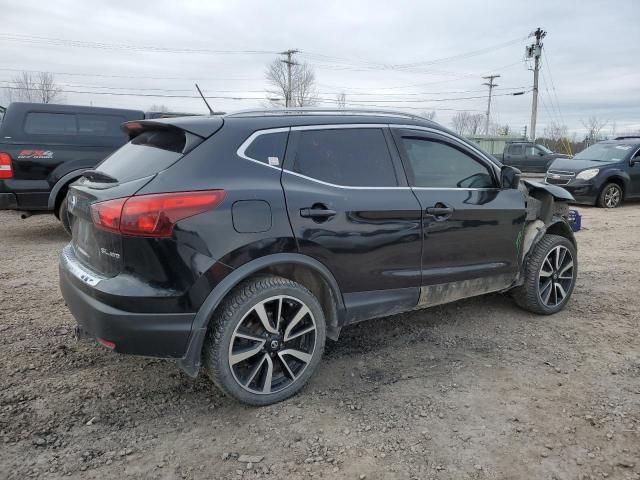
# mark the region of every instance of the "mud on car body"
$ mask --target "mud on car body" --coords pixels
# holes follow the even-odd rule
[[[260,406],[279,401],[296,393],[319,365],[326,338],[337,340],[344,325],[491,292],[511,292],[519,306],[540,314],[553,314],[566,306],[577,276],[576,243],[567,221],[567,203],[573,197],[560,187],[519,180],[519,172],[498,162],[461,137],[428,120],[400,113],[361,111],[269,110],[202,118],[178,118],[132,122],[125,127],[132,140],[72,186],[67,201],[73,240],[61,253],[60,282],[63,295],[82,332],[117,352],[176,359],[183,370],[194,377],[202,369],[224,391],[243,402]]]

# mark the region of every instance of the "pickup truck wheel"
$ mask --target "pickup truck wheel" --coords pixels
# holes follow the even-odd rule
[[[62,199],[58,211],[58,217],[66,233],[71,237],[72,233],[70,223],[68,215],[67,201],[66,194]]]
[[[623,196],[623,191],[621,187],[617,184],[613,183],[608,183],[602,190],[598,198],[598,206],[604,208],[615,208],[621,205]]]
[[[523,285],[513,289],[513,296],[517,304],[521,307],[532,312],[544,315],[554,314],[564,308],[572,294],[576,282],[578,265],[576,250],[571,241],[561,236],[548,234],[543,237],[534,248],[525,266],[525,280]]]
[[[208,375],[219,388],[241,402],[252,405],[267,405],[281,401],[297,393],[315,371],[323,354],[325,339],[325,320],[320,304],[310,291],[296,282],[278,276],[267,276],[250,279],[235,288],[217,311],[210,327],[204,349],[205,368]]]

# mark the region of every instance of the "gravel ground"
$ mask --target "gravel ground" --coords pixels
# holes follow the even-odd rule
[[[493,295],[364,323],[345,329],[338,343],[330,342],[319,372],[298,396],[278,405],[257,409],[243,406],[224,396],[203,377],[192,381],[171,362],[116,355],[87,342],[76,343],[73,334],[74,321],[65,307],[57,286],[57,257],[67,238],[53,216],[37,216],[24,221],[0,211],[0,301],[0,478],[165,479],[275,478],[427,479],[541,478],[545,479],[640,478],[640,205],[632,204],[613,211],[582,207],[584,229],[578,234],[580,270],[576,291],[567,309],[552,317],[539,317],[519,310],[506,296]]]

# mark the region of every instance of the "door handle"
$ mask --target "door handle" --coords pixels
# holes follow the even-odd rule
[[[451,215],[454,211],[454,209],[450,207],[431,207],[426,209],[426,213],[433,216],[438,217]]]
[[[323,208],[301,208],[300,211],[300,216],[306,218],[318,218],[327,219],[336,215],[337,212],[334,210]]]

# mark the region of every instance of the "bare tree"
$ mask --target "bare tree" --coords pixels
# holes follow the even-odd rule
[[[511,135],[512,131],[512,129],[509,124],[505,124],[503,125],[495,125],[495,134],[501,136],[507,136]]]
[[[343,92],[342,92],[336,95],[336,103],[338,108],[342,108],[341,109],[346,107],[346,94]]]
[[[56,84],[53,74],[48,72],[38,72],[36,75],[29,72],[22,72],[11,80],[10,86],[7,89],[7,96],[10,101],[23,101],[33,103],[46,103],[44,104],[59,102],[63,101],[63,95],[62,88]]]
[[[166,105],[162,104],[153,104],[149,107],[148,111],[151,112],[156,112],[165,113],[170,111],[168,107]]]
[[[591,116],[586,120],[581,121],[587,132],[586,137],[587,144],[590,145],[600,140],[601,136],[600,134],[602,130],[608,122],[608,120],[602,120],[595,116]]]
[[[421,116],[429,120],[434,121],[436,116],[436,111],[434,110],[430,111],[428,111],[422,112]]]
[[[456,113],[452,119],[452,127],[459,135],[474,135],[478,134],[482,125],[485,120],[485,116],[479,113],[475,114],[465,111]]]
[[[318,101],[318,94],[316,86],[314,69],[306,62],[292,65],[291,80],[291,94],[292,106],[301,107],[315,105]],[[287,66],[279,60],[274,60],[267,68],[265,74],[266,79],[269,86],[267,92],[270,102],[274,105],[282,106],[289,90]]]
[[[544,129],[543,133],[544,137],[552,140],[555,142],[559,141],[562,139],[567,137],[568,133],[568,128],[566,125],[562,125],[556,122],[552,122],[547,125]]]

